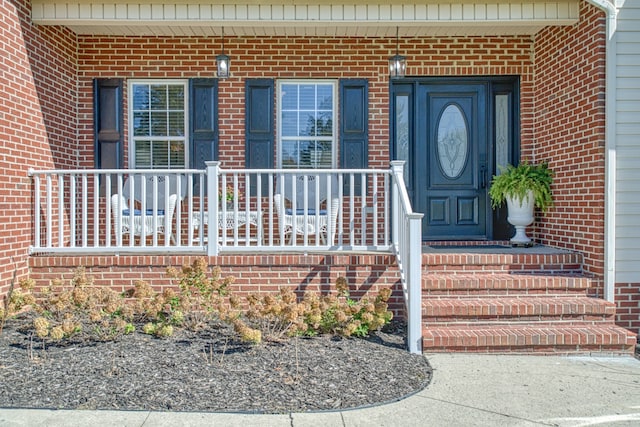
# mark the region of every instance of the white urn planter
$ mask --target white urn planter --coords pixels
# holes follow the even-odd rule
[[[534,222],[534,196],[532,191],[529,191],[523,200],[520,200],[516,197],[506,197],[508,212],[507,221],[514,226],[516,231],[514,236],[510,240],[511,243],[515,245],[528,245],[531,243],[531,239],[526,235],[526,227]]]

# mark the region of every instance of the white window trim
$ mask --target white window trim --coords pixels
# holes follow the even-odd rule
[[[333,111],[332,130],[333,140],[331,154],[331,168],[334,169],[337,167],[337,147],[339,143],[338,130],[337,126],[339,118],[338,105],[338,80],[332,79],[282,79],[277,81],[277,108],[276,119],[277,137],[276,148],[277,168],[283,168],[281,154],[283,149],[282,146],[282,119],[281,121],[282,111],[281,109],[282,105],[282,85],[291,84],[331,84],[333,92],[333,100],[332,107]]]
[[[189,154],[191,149],[190,144],[189,124],[190,122],[189,114],[190,110],[189,89],[189,80],[185,79],[131,79],[127,81],[127,90],[128,96],[127,109],[128,131],[128,137],[129,169],[135,168],[136,160],[135,158],[133,120],[133,87],[137,84],[180,84],[184,85],[184,109],[185,130],[184,134],[185,144],[185,168],[189,167],[190,161]]]

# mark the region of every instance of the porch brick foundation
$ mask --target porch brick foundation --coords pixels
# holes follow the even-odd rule
[[[335,291],[335,280],[341,276],[348,278],[352,298],[359,299],[366,296],[373,299],[383,287],[392,287],[392,295],[389,301],[389,307],[396,317],[403,317],[405,312],[400,277],[394,256],[388,255],[227,255],[208,258],[209,265],[221,267],[223,277],[230,275],[236,277],[231,291],[242,298],[251,293],[274,293],[284,286],[289,287],[302,296],[306,290],[324,293]],[[131,288],[139,280],[147,281],[157,292],[169,287],[177,288],[177,281],[167,276],[166,269],[170,266],[180,267],[192,263],[199,256],[43,256],[30,258],[30,277],[36,281],[36,289],[48,286],[51,280],[62,279],[68,286],[77,267],[84,267],[88,275],[92,277],[95,285],[109,287],[118,293]]]
[[[635,333],[640,334],[640,283],[616,283],[615,287],[616,319],[616,324],[632,331]]]

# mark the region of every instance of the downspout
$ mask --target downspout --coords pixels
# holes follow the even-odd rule
[[[616,233],[615,225],[616,207],[616,122],[616,91],[617,87],[616,70],[616,56],[617,52],[616,41],[617,10],[613,0],[586,0],[590,3],[606,12],[606,32],[607,38],[605,48],[606,75],[605,86],[605,221],[605,283],[604,296],[607,301],[614,302],[615,296]]]

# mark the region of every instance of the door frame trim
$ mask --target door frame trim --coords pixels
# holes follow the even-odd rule
[[[509,94],[511,104],[509,110],[509,133],[508,162],[512,164],[518,163],[521,151],[520,144],[520,75],[507,75],[505,76],[478,76],[408,77],[389,80],[389,151],[391,160],[397,160],[396,151],[397,142],[396,138],[395,101],[396,95],[410,95],[409,105],[410,109],[408,113],[409,126],[408,133],[409,140],[407,168],[409,180],[406,184],[411,203],[415,205],[415,190],[416,176],[414,172],[416,168],[414,163],[416,146],[415,140],[419,123],[415,118],[418,106],[417,88],[421,85],[460,85],[479,84],[486,85],[487,91],[486,111],[487,163],[487,190],[491,180],[496,173],[495,96],[499,94]],[[486,236],[477,240],[490,240],[503,239],[511,233],[511,227],[506,220],[506,206],[495,210],[491,209],[487,192],[486,231]]]

